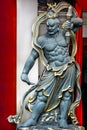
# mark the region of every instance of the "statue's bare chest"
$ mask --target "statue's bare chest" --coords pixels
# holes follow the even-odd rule
[[[45,51],[51,51],[55,50],[56,47],[62,48],[67,46],[65,39],[61,37],[57,37],[59,38],[47,38],[45,41],[45,46],[44,47]]]

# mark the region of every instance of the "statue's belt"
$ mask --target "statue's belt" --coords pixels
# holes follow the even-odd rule
[[[75,59],[74,58],[72,59],[67,63],[55,69],[54,67],[50,67],[50,65],[48,63],[46,66],[46,70],[49,71],[54,72],[54,76],[61,76],[65,70],[69,67],[74,63],[75,63]]]

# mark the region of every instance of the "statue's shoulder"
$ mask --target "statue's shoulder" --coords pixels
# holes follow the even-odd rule
[[[42,48],[44,48],[45,43],[46,39],[46,34],[43,35],[38,37],[37,42],[38,45]]]
[[[75,17],[71,19],[71,22],[74,24],[80,25],[78,24],[82,25],[83,24],[83,20],[82,19],[78,17]]]

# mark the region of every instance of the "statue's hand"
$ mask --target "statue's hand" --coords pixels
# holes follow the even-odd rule
[[[72,29],[73,28],[73,24],[69,21],[67,20],[64,24],[64,28],[67,29]]]
[[[30,82],[27,74],[26,73],[22,73],[21,78],[21,80],[25,82],[29,85],[34,85],[34,83]]]

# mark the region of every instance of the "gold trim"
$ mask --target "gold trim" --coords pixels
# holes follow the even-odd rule
[[[42,92],[43,95],[47,97],[49,97],[49,95],[47,93],[46,95],[45,88],[41,88],[43,89],[36,90],[36,92]]]
[[[54,106],[50,108],[46,109],[46,112],[48,112],[58,107],[60,103],[61,98],[62,98],[63,92],[67,91],[72,92],[73,92],[73,90],[70,86],[69,84],[69,87],[67,89],[63,89],[61,93],[61,96],[59,96],[59,98],[57,99],[59,99],[58,103]]]
[[[30,113],[31,112],[33,111],[30,107],[30,103],[28,103]]]
[[[45,111],[47,112],[51,111],[58,107],[60,103],[60,99],[63,97],[61,96],[60,95],[58,103],[54,106],[51,108],[49,108]]]
[[[72,59],[67,63],[59,67],[58,68],[58,69],[53,68],[55,67],[50,68],[51,71],[53,72],[57,72],[61,70],[66,70],[67,68],[67,66],[68,68],[70,64],[71,65],[74,61],[75,63],[75,60],[72,56]],[[49,68],[51,66],[47,65],[46,68],[49,72]]]
[[[48,95],[45,91],[45,88],[42,92],[44,96],[49,97],[49,93]]]
[[[46,112],[52,111],[53,110],[59,106],[60,102],[60,99],[57,104],[53,107],[46,110]]]
[[[78,63],[76,63],[77,71],[78,69],[77,78],[77,83],[76,81],[77,85],[77,97],[74,103],[72,103],[72,104],[69,111],[70,116],[72,120],[73,124],[77,125],[78,123],[78,121],[75,114],[75,108],[79,105],[81,98],[81,89],[79,81],[80,79],[80,69]]]
[[[72,48],[72,52],[71,57],[74,58],[76,54],[77,50],[77,42],[75,37],[75,33],[71,30],[65,29],[64,26],[66,22],[65,21],[62,25],[62,28],[67,31],[71,34],[72,46],[73,44]]]
[[[61,94],[62,95],[58,97],[61,98],[62,98],[63,92],[67,91],[72,92],[73,92],[73,90],[70,86],[70,84],[67,88],[62,90]]]
[[[35,101],[37,97],[35,96],[34,98],[30,97],[28,101],[30,103],[34,102]]]
[[[76,130],[85,130],[85,127],[81,126],[77,126],[79,127],[74,129]]]
[[[43,86],[50,82],[53,78],[54,77],[50,77],[47,81],[47,82],[44,81],[43,83],[39,83],[36,85],[41,86],[42,85]],[[40,91],[42,89],[36,89],[36,91]],[[54,75],[52,74],[50,75],[48,75],[48,77]],[[45,89],[44,87],[43,89]],[[40,81],[39,80],[39,82],[40,82]]]

